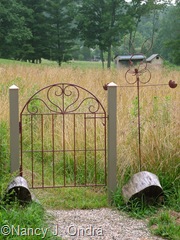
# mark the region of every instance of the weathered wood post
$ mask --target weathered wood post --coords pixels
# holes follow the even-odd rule
[[[117,113],[117,85],[114,83],[112,82],[107,85],[108,93],[108,176],[107,180],[108,180],[107,184],[108,188],[108,200],[111,205],[112,202],[112,196],[117,186],[117,138],[117,121],[116,117]]]
[[[16,85],[12,85],[9,89],[9,95],[10,113],[10,169],[11,173],[15,172],[15,171],[19,170],[19,95],[19,89]]]

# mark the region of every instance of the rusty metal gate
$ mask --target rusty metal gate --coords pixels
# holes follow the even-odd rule
[[[106,185],[106,126],[107,118],[105,109],[97,98],[90,92],[82,87],[73,84],[61,83],[57,83],[43,88],[34,94],[27,102],[24,106],[20,114],[20,132],[21,156],[20,175],[24,177],[28,180],[30,188],[47,188],[85,186],[102,186]]]

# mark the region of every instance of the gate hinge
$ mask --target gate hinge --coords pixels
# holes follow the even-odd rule
[[[20,121],[19,123],[19,134],[21,134],[22,130],[22,125]]]

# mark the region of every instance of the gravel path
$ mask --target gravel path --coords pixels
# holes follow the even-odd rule
[[[53,230],[54,235],[61,236],[63,240],[159,240],[163,238],[152,236],[147,227],[147,221],[130,218],[122,212],[108,208],[100,208],[102,209],[82,210],[77,209],[75,210],[49,210],[48,213],[54,216],[52,222],[51,222]]]

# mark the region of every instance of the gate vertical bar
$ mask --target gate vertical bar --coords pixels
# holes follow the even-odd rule
[[[54,116],[52,113],[52,153],[53,167],[52,165],[53,169],[53,187],[55,187],[55,141],[54,130],[55,126],[53,125],[55,125],[54,120]]]
[[[73,119],[74,125],[74,134],[73,132],[74,136],[74,140],[73,138],[74,142],[74,150],[73,148],[74,154],[74,186],[76,186],[76,176],[77,172],[76,159],[76,118],[74,113],[73,116],[74,121]]]
[[[41,142],[42,146],[41,147],[42,161],[42,187],[44,187],[44,121],[43,114],[41,114]]]
[[[19,170],[19,89],[16,85],[12,85],[9,89],[9,93],[10,111],[10,169],[11,173],[12,173]]]
[[[34,145],[33,140],[34,142],[33,127],[33,115],[31,115],[31,153],[32,167],[32,189],[34,185]],[[21,141],[22,143],[22,140]]]
[[[108,188],[108,200],[110,205],[112,202],[112,196],[116,189],[117,185],[117,138],[117,121],[116,117],[117,113],[117,85],[114,83],[112,82],[107,85],[108,89],[108,180],[107,184]]]
[[[86,113],[84,113],[84,151],[85,157],[84,155],[85,166],[85,170],[84,168],[85,174],[85,187],[87,183],[87,165],[86,167],[87,161],[87,135],[86,130],[87,132],[86,127],[87,129],[86,118]]]
[[[95,185],[97,185],[97,146],[96,131],[96,114],[94,114],[94,168],[95,172],[94,170],[95,178]]]

